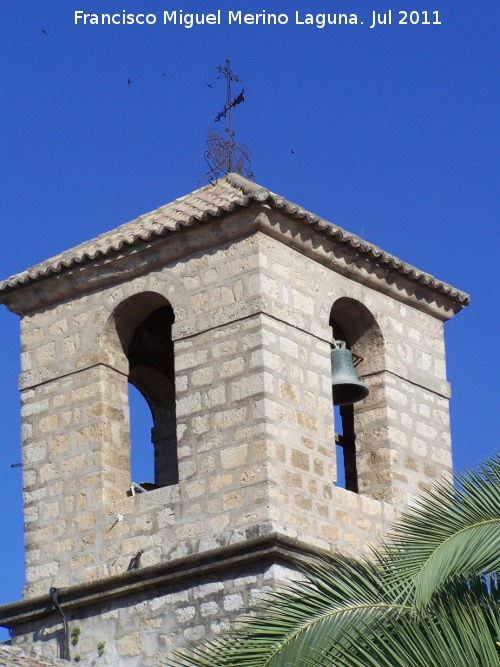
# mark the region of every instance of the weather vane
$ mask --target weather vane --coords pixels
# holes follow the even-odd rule
[[[205,159],[210,169],[201,180],[207,177],[211,183],[219,178],[223,174],[235,172],[253,180],[253,174],[251,170],[251,153],[248,147],[241,142],[236,145],[232,128],[232,109],[244,102],[244,88],[234,99],[231,90],[231,82],[241,83],[241,79],[231,70],[229,59],[226,59],[225,67],[217,66],[216,68],[220,75],[225,77],[227,94],[225,105],[215,118],[213,122],[217,123],[226,118],[225,138],[217,128],[211,128],[206,131],[208,149],[204,153]],[[211,88],[210,84],[206,85]]]

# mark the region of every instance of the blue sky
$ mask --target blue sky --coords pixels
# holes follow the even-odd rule
[[[6,277],[192,191],[204,173],[205,132],[224,103],[225,90],[215,68],[229,57],[245,88],[245,101],[234,112],[236,139],[250,146],[255,181],[472,295],[471,305],[446,325],[448,375],[452,385],[452,437],[456,469],[473,465],[495,450],[498,425],[498,310],[497,306],[498,188],[498,81],[495,70],[498,4],[491,0],[416,0],[397,3],[393,0],[211,0],[50,0],[0,0],[0,57],[2,61],[0,131],[0,279]],[[10,465],[20,461],[18,317],[0,307],[0,417],[3,428],[0,482],[5,506],[0,518],[4,547],[0,552],[0,604],[20,599],[23,582],[21,470]],[[120,13],[156,13],[156,25],[74,26],[74,11]],[[222,24],[192,27],[163,25],[163,11],[208,13],[221,10]],[[261,12],[289,14],[288,25],[227,25],[227,11]],[[317,27],[295,24],[295,11],[303,21],[306,13],[356,13],[359,24]],[[370,28],[374,9],[380,15],[392,10],[392,24]],[[400,25],[401,11],[413,11],[418,24]],[[430,22],[438,17],[442,25],[422,25],[427,10]]]

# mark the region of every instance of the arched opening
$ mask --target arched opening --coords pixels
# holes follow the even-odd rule
[[[115,314],[116,329],[128,362],[129,404],[131,415],[131,481],[147,490],[178,483],[178,473],[175,400],[174,348],[172,339],[173,309],[166,299],[156,294],[147,293],[133,297],[122,304]],[[149,440],[149,452],[146,451],[146,440]]]
[[[336,485],[356,493],[358,492],[358,479],[356,455],[356,445],[354,425],[354,412],[353,405],[344,405],[340,406],[334,406],[335,442],[336,448],[337,474]]]
[[[383,341],[381,331],[372,314],[364,305],[350,298],[344,297],[336,301],[331,309],[330,322],[332,329],[332,340],[345,341],[347,349],[351,350],[358,378],[362,380],[380,366],[383,355]],[[357,426],[360,413],[373,403],[373,395],[358,403],[334,406],[334,417],[337,472],[337,485],[356,493],[361,490],[360,486],[359,464],[362,447],[366,447],[366,436],[361,444]]]
[[[149,481],[155,480],[154,452],[151,440],[151,432],[153,424],[151,411],[147,402],[139,390],[129,383],[129,390],[128,394],[129,402],[130,424],[130,440],[133,445],[131,448],[130,460],[131,480],[143,486]]]

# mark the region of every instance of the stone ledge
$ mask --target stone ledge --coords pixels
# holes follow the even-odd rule
[[[325,221],[305,225],[302,219],[260,203],[253,203],[247,207],[231,213],[231,225],[222,218],[216,218],[200,229],[198,225],[183,227],[143,244],[122,247],[109,257],[97,256],[82,263],[73,263],[61,273],[43,272],[24,284],[18,275],[0,284],[0,301],[12,312],[23,315],[76,295],[112,286],[151,272],[176,261],[221,245],[238,241],[259,232],[268,235],[344,276],[444,321],[449,319],[469,303],[469,296],[383,252],[374,246],[371,254],[360,250],[361,245],[338,242],[346,234]]]
[[[294,540],[275,534],[271,534],[209,551],[202,554],[194,554],[171,562],[158,564],[141,569],[114,575],[99,581],[59,589],[58,600],[64,611],[68,611],[139,593],[152,588],[177,584],[214,573],[218,573],[257,562],[284,563],[295,565],[308,560],[320,558],[326,553]],[[11,603],[0,607],[0,626],[11,628],[54,614],[54,608],[49,594],[34,598]]]

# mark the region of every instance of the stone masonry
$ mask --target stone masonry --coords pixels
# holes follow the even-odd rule
[[[384,535],[398,511],[452,469],[443,323],[468,303],[468,296],[232,173],[226,178],[0,284],[0,301],[21,317],[22,369],[19,384],[21,390],[26,563],[26,583],[23,600],[0,608],[0,623],[12,628],[14,643],[30,646],[43,656],[64,656],[65,647],[84,664],[106,664],[123,667],[152,666],[167,658],[169,651],[222,629],[263,591],[294,575],[294,562],[322,551],[364,551]],[[340,326],[353,350],[363,358],[356,372],[370,388],[370,395],[354,408],[359,493],[338,487],[331,389],[330,350],[334,326]],[[139,387],[152,409],[157,489],[131,496],[128,382]],[[69,622],[67,633],[48,592],[57,587],[60,605]],[[76,646],[67,641],[75,626],[81,631]]]

